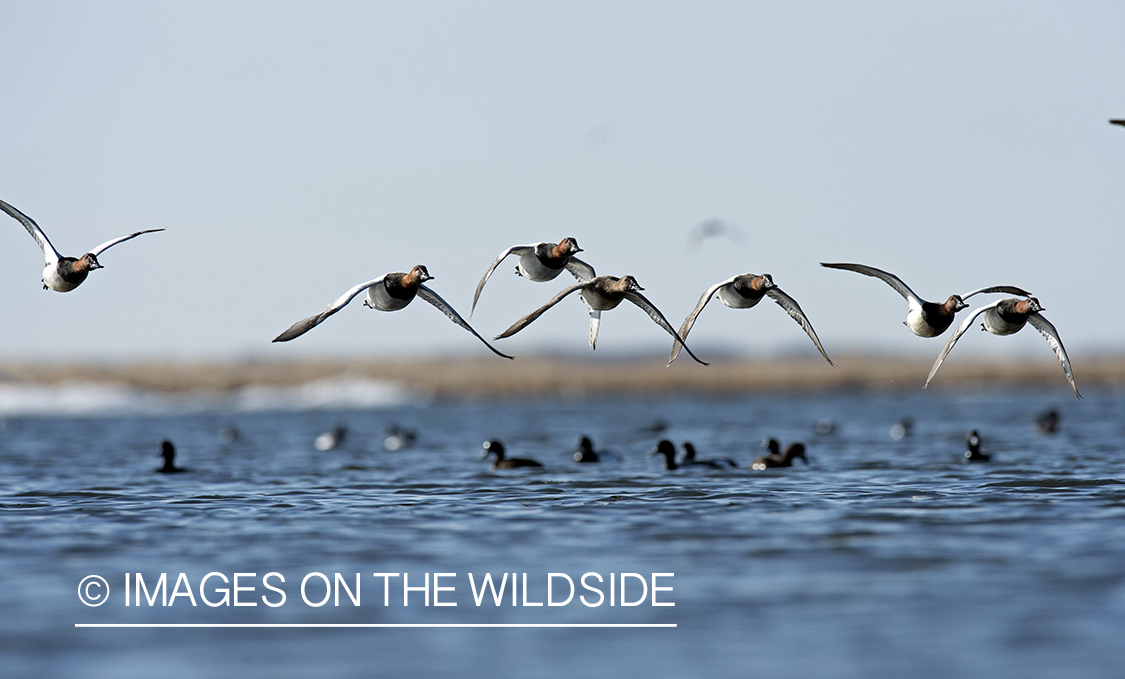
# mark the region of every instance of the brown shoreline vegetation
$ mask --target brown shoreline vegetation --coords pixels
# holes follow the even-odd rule
[[[569,357],[521,357],[515,361],[498,361],[491,358],[449,358],[341,359],[278,361],[142,361],[123,363],[92,363],[0,362],[0,383],[112,383],[161,392],[227,392],[250,386],[294,386],[318,380],[338,378],[361,378],[392,381],[425,396],[439,397],[572,395],[586,393],[723,393],[778,390],[921,389],[933,361],[923,357],[837,356],[838,368],[832,368],[819,359],[789,358],[723,359],[706,368],[683,361],[666,368],[658,357],[589,360]],[[1056,360],[1008,360],[963,358],[945,364],[930,389],[965,387],[1056,387],[1066,391],[1067,382]],[[1089,357],[1073,366],[1079,389],[1125,385],[1125,356]]]

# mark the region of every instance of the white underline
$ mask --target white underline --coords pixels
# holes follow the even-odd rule
[[[325,623],[319,624],[307,623],[76,623],[75,628],[676,628],[678,624],[672,623],[498,623]]]

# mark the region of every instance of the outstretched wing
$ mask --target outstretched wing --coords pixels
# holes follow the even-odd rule
[[[496,336],[495,339],[500,339],[509,337],[517,333],[567,296],[576,291],[584,289],[592,285],[592,281],[585,282],[573,285],[563,290],[541,307],[520,319],[501,334]]]
[[[517,245],[504,250],[490,266],[486,271],[479,283],[475,291],[470,315],[475,311],[475,307],[484,285],[497,267],[508,255],[513,254],[521,256],[529,251],[534,250],[535,246],[523,246]]]
[[[822,263],[823,267],[849,270],[869,276],[881,279],[889,285],[911,303],[920,305],[925,302],[917,295],[898,277],[888,272],[869,266],[850,263]]]
[[[575,278],[581,282],[586,282],[591,280],[597,276],[592,266],[574,257],[570,257],[565,267]]]
[[[667,364],[668,366],[678,357],[683,345],[679,338],[686,339],[698,316],[704,308],[714,296],[716,292],[724,286],[733,283],[739,276],[735,276],[731,278],[716,284],[707,289],[700,298],[696,306],[683,323],[680,328],[673,345],[669,360]]]
[[[273,340],[273,342],[282,342],[291,340],[302,335],[318,325],[345,306],[358,295],[373,286],[382,283],[386,275],[353,287],[329,305],[321,312],[297,322]]]
[[[54,248],[45,234],[33,220],[14,207],[0,199],[0,209],[24,225],[26,229],[36,241],[43,253],[45,259],[45,263],[49,265],[57,263],[60,258],[58,251]]]
[[[833,362],[827,355],[818,338],[812,326],[796,301],[779,288],[775,287],[767,290],[767,294],[791,316],[794,320],[800,324],[822,355],[833,367],[837,366]]]
[[[117,244],[134,238],[144,234],[156,232],[165,230],[162,228],[160,229],[155,229],[139,231],[126,236],[120,237],[106,242],[89,251],[92,254],[96,257],[109,248]]]
[[[638,292],[634,291],[630,291],[625,294],[625,298],[643,310],[661,327],[678,341],[694,360],[704,365],[710,365],[698,358],[684,342],[682,337],[677,334],[675,330],[660,311],[646,298]]]
[[[1031,297],[1032,294],[1017,287],[1011,286],[993,286],[975,290],[960,296],[962,300],[966,300],[972,296],[977,294],[998,293],[1013,294],[1025,297]]]
[[[1064,370],[1064,371],[1077,398],[1082,398],[1076,387],[1071,368],[1066,352],[1055,328],[1045,317],[1038,313],[1031,313],[1027,321],[1034,326],[1044,337],[1054,351]]]
[[[493,347],[486,341],[442,298],[436,293],[424,285],[419,284],[417,291],[418,296],[432,305],[447,316],[451,320],[455,323],[468,331],[480,340],[494,353],[504,358],[513,359],[513,357],[500,352]]]
[[[972,325],[981,314],[997,306],[999,301],[975,310],[967,317],[951,337],[943,348],[936,360],[922,389],[926,389],[955,343]]]

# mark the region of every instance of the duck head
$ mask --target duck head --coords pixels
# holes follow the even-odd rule
[[[102,268],[104,268],[93,253],[87,253],[77,260],[74,268],[79,271],[90,271]]]
[[[579,252],[583,251],[579,246],[576,240],[571,237],[567,237],[558,243],[553,250],[552,254],[556,257],[569,257]]]
[[[505,449],[502,443],[499,440],[494,439],[484,442],[483,446],[484,452],[480,460],[487,460],[492,455],[496,455],[496,461],[498,462],[504,459]]]

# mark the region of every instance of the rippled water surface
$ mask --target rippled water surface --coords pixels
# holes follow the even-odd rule
[[[765,394],[723,398],[688,397],[412,403],[364,410],[249,411],[195,409],[191,414],[8,417],[0,429],[0,672],[5,676],[167,677],[446,676],[903,676],[1110,677],[1125,666],[1125,394],[1093,391],[1081,402],[1055,392]],[[507,598],[475,605],[467,575],[514,573],[528,576],[527,603],[544,602],[548,573],[566,573],[576,582],[588,574],[666,573],[658,600],[676,606],[585,606],[599,596],[580,587],[566,606],[530,606]],[[675,628],[75,628],[77,623],[332,623],[675,623]],[[660,437],[693,441],[703,457],[734,457],[742,468],[665,470],[645,455]],[[747,469],[764,436],[807,443],[812,464],[759,473]],[[361,584],[359,607],[341,590],[339,603],[312,607],[301,600],[301,580],[313,572]],[[125,606],[125,574],[141,573],[149,592],[164,572],[170,594],[180,573],[193,596]],[[384,581],[372,573],[406,573],[421,588],[426,574],[443,573],[441,600],[457,606],[426,606],[421,589],[403,607],[401,579],[392,578],[384,607]],[[543,469],[493,472],[479,460],[483,439],[502,438],[511,455],[537,458]],[[580,433],[621,457],[592,465],[577,465],[570,457]],[[76,596],[80,580],[93,573],[104,576],[111,590],[104,606],[87,607]],[[188,474],[154,474],[162,438],[174,440]],[[221,580],[210,572],[241,576],[243,606],[208,606],[200,599],[221,600]],[[392,422],[419,432],[413,447],[384,451],[381,431]],[[978,428],[992,463],[964,464],[966,431]],[[343,447],[320,453],[311,441],[340,423],[350,430]],[[1035,415],[1052,406],[1063,415],[1059,433],[1042,435],[1031,426]],[[281,573],[285,604],[265,606],[262,575]],[[914,418],[913,435],[894,441],[888,431],[904,415]],[[315,575],[306,594],[316,604],[327,592]],[[627,599],[641,596],[639,580],[629,577]],[[239,440],[224,443],[218,432],[236,426]],[[556,577],[553,599],[566,598],[565,581]],[[827,418],[835,431],[818,434],[813,424]]]

